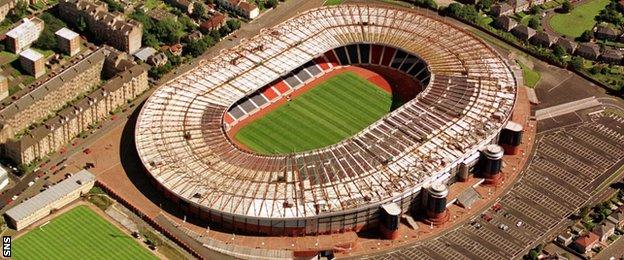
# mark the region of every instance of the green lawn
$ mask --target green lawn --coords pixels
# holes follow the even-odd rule
[[[586,30],[592,29],[596,22],[594,19],[597,14],[609,3],[609,0],[594,0],[578,6],[577,6],[568,14],[557,14],[553,16],[549,22],[550,26],[557,32],[574,38],[579,36]]]
[[[324,5],[337,5],[341,4],[344,0],[326,0]]]
[[[254,151],[265,154],[280,154],[303,151],[319,148],[333,144],[353,135],[377,120],[391,110],[393,96],[366,80],[351,72],[347,72],[333,77],[298,97],[272,111],[263,117],[243,127],[235,136],[238,141]]]
[[[30,231],[23,236],[18,238],[13,242],[13,259],[156,259],[156,257],[143,247],[133,238],[127,235],[106,220],[99,216],[86,206],[79,206],[51,220],[48,224]]]
[[[520,62],[518,62],[518,63],[522,69],[523,73],[524,84],[529,87],[534,88],[537,83],[540,79],[541,77],[540,73],[534,70],[533,70],[524,64]]]

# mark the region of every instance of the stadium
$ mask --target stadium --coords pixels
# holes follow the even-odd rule
[[[421,195],[429,186],[444,195],[444,188],[437,184],[452,184],[459,172],[475,165],[484,149],[495,154],[500,153],[490,145],[498,141],[500,132],[507,125],[515,103],[517,78],[505,60],[479,39],[439,19],[408,10],[368,5],[341,5],[321,8],[302,13],[241,43],[162,86],[146,101],[138,117],[135,132],[136,149],[148,174],[157,188],[189,214],[232,230],[267,235],[313,235],[374,227],[384,222],[385,214],[408,213],[421,206]],[[381,98],[367,98],[370,94],[347,93],[347,87],[360,80],[363,85],[376,85],[367,80],[349,74],[351,70],[365,70],[381,76],[389,83],[391,95],[401,99],[394,108],[380,107],[377,116],[368,118],[367,126],[349,128],[342,134],[313,145],[288,146],[272,149],[265,147],[279,142],[272,133],[297,132],[288,138],[312,141],[326,137],[308,133],[292,127],[274,127],[265,134],[273,139],[252,144],[261,137],[239,138],[237,134],[286,106],[306,106],[305,95],[322,87],[329,90],[307,99],[322,103],[329,93],[342,93],[338,101],[351,102],[343,97],[361,98],[359,103],[375,102]],[[332,118],[324,117],[327,122],[320,123],[316,134],[328,132],[320,126],[349,125],[339,120],[353,111],[334,111],[326,106],[323,113],[335,112]],[[332,87],[332,79],[339,76],[354,78],[350,81]],[[323,117],[318,110],[305,113],[310,117]],[[375,91],[362,86],[362,91]]]

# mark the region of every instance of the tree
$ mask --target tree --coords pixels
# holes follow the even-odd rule
[[[234,31],[239,29],[241,26],[241,22],[237,19],[231,19],[226,22],[226,25],[229,27],[230,31]]]
[[[276,0],[269,0],[267,1],[266,2],[265,7],[268,8],[272,8],[277,7],[278,3],[278,1]]]
[[[570,64],[574,69],[579,70],[583,69],[584,65],[584,61],[583,58],[576,56],[571,59]],[[581,211],[580,215],[582,219],[587,217],[589,214],[589,210],[587,207],[583,207],[582,209],[581,207]]]
[[[541,25],[540,23],[540,19],[538,17],[534,16],[530,18],[528,22],[528,26],[536,30],[539,30]]]
[[[585,30],[577,39],[578,41],[585,42],[589,42],[593,37],[593,31],[589,30]]]
[[[83,16],[79,16],[76,22],[76,26],[78,30],[78,31],[83,33],[87,31],[87,28],[88,26]]]
[[[454,2],[450,4],[445,8],[443,9],[443,13],[446,15],[457,16],[461,12],[462,8],[461,4]]]
[[[182,24],[176,21],[171,18],[167,18],[157,22],[154,26],[153,30],[157,38],[166,43],[171,44],[178,43],[180,39],[184,34],[184,29]]]
[[[200,56],[202,54],[207,50],[208,46],[204,40],[200,39],[192,41],[186,46],[185,51],[189,54],[194,57]]]
[[[553,53],[557,58],[561,58],[567,54],[566,50],[561,46],[559,45],[555,45],[554,50],[553,48]]]
[[[541,14],[541,13],[543,10],[541,6],[539,5],[534,5],[530,7],[529,12],[530,14],[535,15]]]
[[[564,13],[569,13],[572,9],[573,7],[571,3],[567,0],[566,0],[562,3],[561,10]]]
[[[206,16],[206,8],[204,4],[200,2],[196,2],[194,3],[193,4],[193,10],[192,14],[194,18],[198,19],[202,18]]]
[[[10,11],[9,20],[13,22],[17,22],[28,14],[28,2],[26,1],[17,1],[13,10]]]
[[[493,0],[482,0],[478,2],[476,7],[477,7],[478,10],[487,11],[491,10],[491,8],[493,4]]]

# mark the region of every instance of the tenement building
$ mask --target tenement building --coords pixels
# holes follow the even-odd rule
[[[120,73],[102,86],[76,102],[60,111],[56,116],[47,120],[42,124],[20,138],[6,143],[6,154],[18,163],[28,164],[58,150],[80,134],[92,129],[98,122],[107,117],[110,113],[130,100],[134,99],[148,88],[147,65],[135,65],[127,70]]]
[[[80,19],[84,19],[90,32],[96,39],[114,47],[118,49],[129,53],[133,53],[141,48],[142,32],[142,24],[132,19],[126,19],[122,13],[110,13],[105,3],[99,1],[79,0],[61,0],[58,5],[60,17],[66,21],[75,25]]]
[[[100,74],[103,68],[104,61],[105,57],[103,49],[99,49],[83,58],[77,57],[74,61],[74,65],[64,65],[69,67],[57,74],[41,81],[37,81],[30,86],[24,88],[3,101],[0,107],[0,142],[4,142],[36,122],[49,116],[55,111],[60,109],[70,101],[82,94],[92,89],[100,83]]]

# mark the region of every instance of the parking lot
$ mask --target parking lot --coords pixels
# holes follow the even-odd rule
[[[432,240],[396,250],[373,258],[393,259],[508,259],[521,256],[535,241],[539,240],[597,193],[602,183],[624,164],[624,160],[620,160],[624,147],[618,144],[624,143],[624,113],[599,112],[596,108],[575,116],[576,120],[564,120],[570,115],[562,115],[560,128],[548,127],[537,135],[536,153],[520,180],[492,207],[473,219],[468,223]]]

